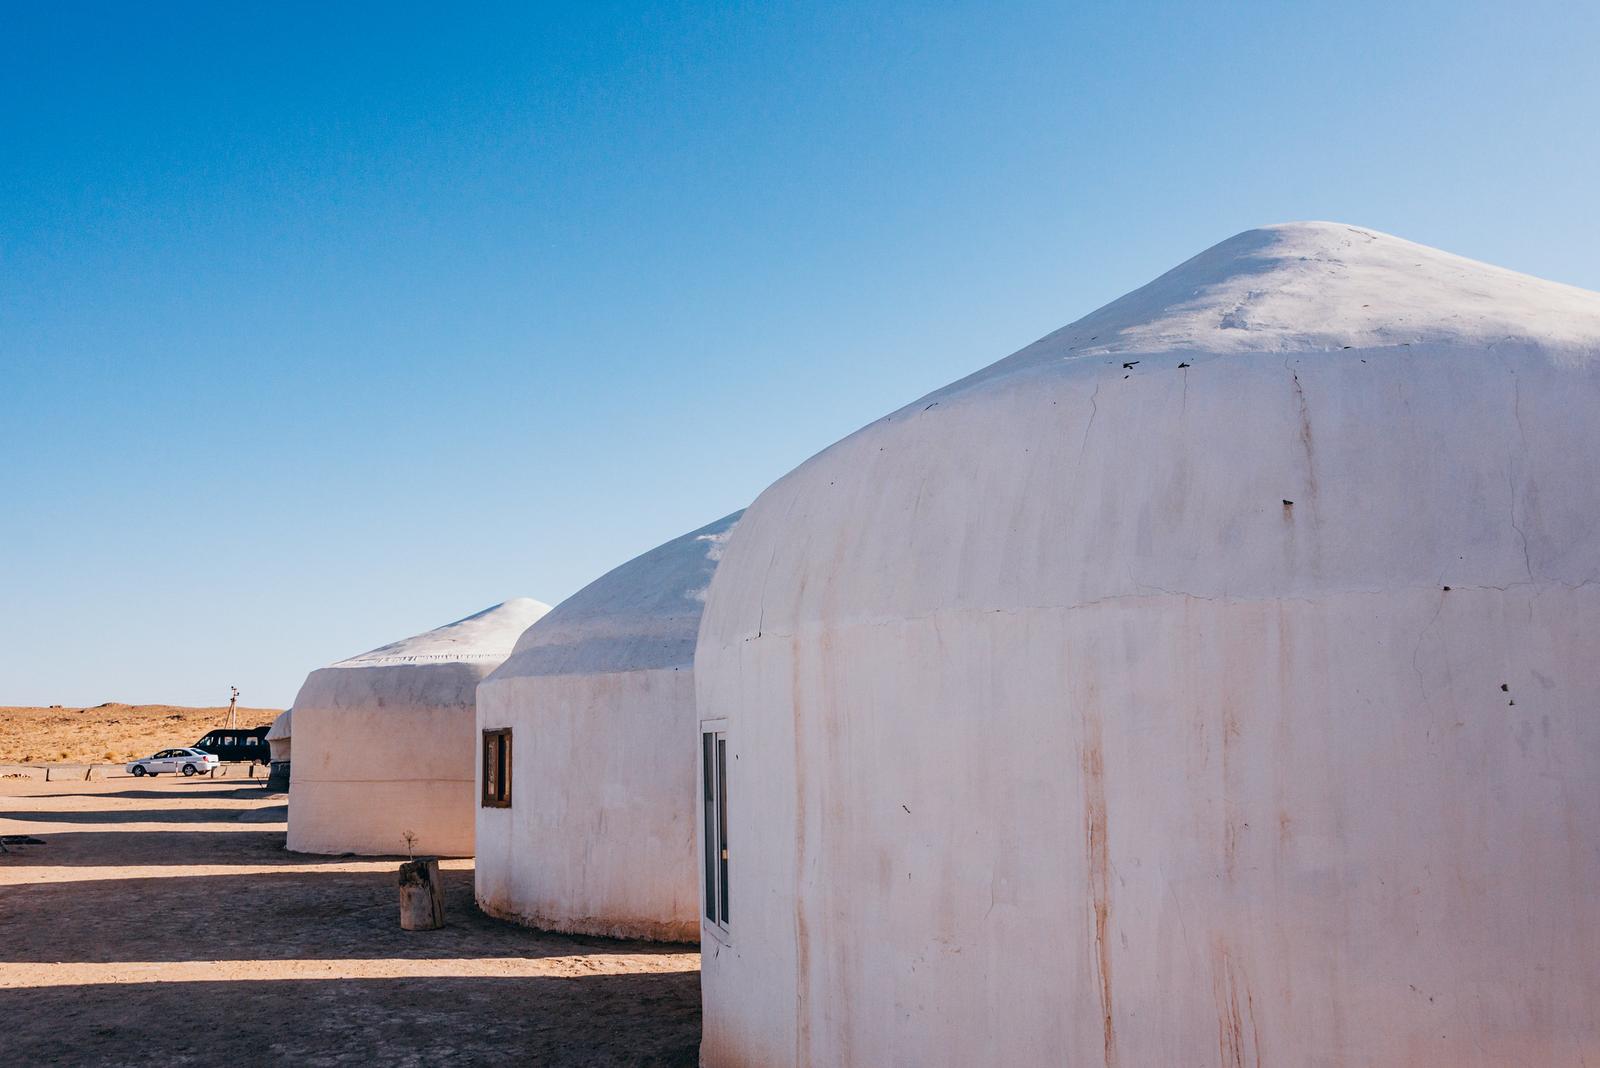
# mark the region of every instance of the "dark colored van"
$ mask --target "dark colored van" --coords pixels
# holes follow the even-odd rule
[[[270,761],[268,744],[266,738],[270,724],[254,728],[215,728],[192,747],[213,754],[223,761],[244,761],[266,764]]]

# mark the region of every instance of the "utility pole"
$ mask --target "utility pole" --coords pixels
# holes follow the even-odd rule
[[[240,693],[236,687],[230,686],[231,694],[226,723],[226,728],[233,728],[237,727],[236,710],[237,700]]]

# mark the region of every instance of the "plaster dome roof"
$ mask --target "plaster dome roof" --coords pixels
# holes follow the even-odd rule
[[[1476,261],[1373,230],[1324,221],[1273,225],[1243,232],[1210,248],[1141,287],[940,392],[951,392],[1053,361],[1119,354],[1181,353],[1191,355],[1378,349],[1424,345],[1481,345],[1524,342],[1587,359],[1600,344],[1600,299],[1592,292]]]
[[[815,612],[916,613],[971,599],[992,605],[1033,603],[1045,589],[1016,556],[988,556],[985,539],[1032,523],[1048,541],[1024,546],[1075,601],[1162,589],[1238,594],[1312,585],[1369,584],[1378,577],[1438,571],[1431,561],[1443,537],[1486,553],[1506,512],[1450,486],[1432,509],[1413,495],[1423,484],[1412,469],[1438,444],[1419,428],[1436,420],[1461,425],[1459,404],[1477,405],[1471,420],[1544,437],[1553,448],[1577,448],[1582,429],[1568,419],[1531,426],[1533,395],[1600,361],[1600,294],[1502,269],[1363,228],[1314,221],[1263,227],[1233,237],[1062,329],[851,434],[778,481],[744,520],[752,544],[776,538],[782,546],[765,565],[779,576],[792,548],[837,545],[831,572],[770,582],[763,600],[763,625],[784,627]],[[1545,475],[1547,519],[1563,522],[1548,544],[1585,543],[1576,471]],[[1333,419],[1380,455],[1358,480],[1326,477],[1353,454],[1320,454],[1314,425]],[[1285,556],[1276,525],[1256,524],[1281,501],[1320,510],[1326,529]],[[1416,529],[1416,538],[1379,542],[1353,528],[1378,500],[1409,503],[1397,521]],[[1477,460],[1505,494],[1504,450],[1476,431],[1462,447],[1487,452]],[[1134,451],[1179,460],[1166,485],[1148,485],[1157,465],[1125,470]],[[980,455],[1009,457],[971,496],[946,484],[984,468]],[[1503,383],[1494,398],[1465,396],[1464,385],[1475,376]],[[1492,581],[1526,572],[1520,539]],[[1041,459],[1064,433],[1074,448],[1052,469]],[[1565,573],[1584,579],[1588,564],[1575,557]],[[871,532],[907,527],[918,534],[876,538]],[[952,527],[969,531],[954,543],[934,533]],[[1234,477],[1246,469],[1263,473],[1254,485]],[[1379,451],[1381,434],[1401,434]],[[1006,511],[977,503],[1009,501]]]
[[[433,630],[361,653],[310,673],[294,701],[295,707],[358,705],[365,709],[384,693],[394,692],[427,703],[471,704],[477,682],[505,660],[522,633],[549,610],[549,606],[530,598],[514,598]]]
[[[292,706],[278,715],[271,725],[266,736],[268,742],[291,738],[292,714]]]
[[[525,629],[550,610],[549,606],[530,598],[523,597],[511,599],[454,622],[415,636],[397,641],[335,663],[332,667],[347,668],[454,662],[476,662],[505,659]]]
[[[489,677],[499,680],[523,676],[582,674],[691,666],[706,592],[728,537],[742,514],[742,510],[665,543],[609,571],[565,600],[521,634],[510,657]]]

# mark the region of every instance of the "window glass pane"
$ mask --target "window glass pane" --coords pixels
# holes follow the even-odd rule
[[[717,815],[719,850],[719,878],[718,882],[720,915],[721,924],[727,925],[729,921],[729,909],[728,905],[729,885],[727,824],[726,749],[726,738],[719,735],[716,740],[717,786]]]
[[[702,733],[702,775],[704,783],[703,796],[703,829],[705,912],[707,918],[716,923],[718,917],[716,902],[717,866],[715,858],[718,845],[714,801],[716,789],[715,785],[714,734]]]
[[[509,807],[511,803],[512,777],[512,734],[509,728],[482,731],[482,788],[479,805],[486,807]]]

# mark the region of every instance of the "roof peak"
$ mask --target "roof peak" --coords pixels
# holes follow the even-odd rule
[[[330,666],[343,668],[382,666],[405,663],[431,663],[482,660],[502,660],[508,655],[523,631],[550,610],[548,605],[531,598],[518,597],[494,605],[466,617],[422,633],[337,662]]]
[[[521,636],[511,656],[493,678],[596,673],[692,666],[699,622],[709,584],[734,527],[744,513],[742,509],[664,543],[608,571],[565,600]]]
[[[1018,358],[1041,348],[1056,356],[1173,350],[1234,351],[1296,351],[1482,341],[1523,340],[1558,348],[1600,349],[1600,295],[1454,255],[1365,227],[1326,221],[1278,223],[1238,233],[1017,354]]]

